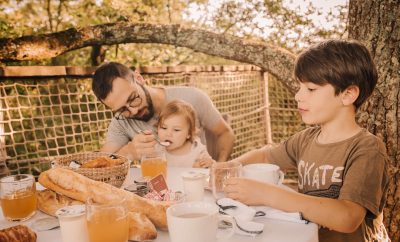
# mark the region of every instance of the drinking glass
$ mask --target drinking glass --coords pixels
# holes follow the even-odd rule
[[[208,176],[205,174],[200,172],[192,171],[186,171],[181,174],[181,175],[183,182],[183,186],[186,197],[185,201],[202,201],[204,196],[204,189],[205,181]]]
[[[167,163],[165,154],[165,150],[161,147],[157,147],[154,152],[143,155],[141,159],[141,172],[143,177],[150,177],[152,178],[160,174],[164,174],[163,175],[166,180],[167,176]]]
[[[128,240],[129,230],[127,205],[125,199],[119,200],[115,200],[109,203],[105,204],[100,204],[96,203],[93,199],[89,198],[86,203],[86,217],[88,230],[89,240],[91,242],[125,242]]]
[[[212,165],[210,171],[210,179],[212,191],[214,198],[217,200],[221,198],[225,197],[223,190],[224,190],[225,184],[225,180],[231,177],[240,177],[242,172],[242,167],[241,163],[237,162],[217,162]]]
[[[37,203],[36,190],[35,178],[31,175],[27,174],[21,174],[19,175],[13,175],[5,177],[0,180],[0,198],[3,214],[6,219],[10,221],[23,221],[28,219],[32,217],[36,212]]]
[[[86,210],[85,205],[72,205],[66,206],[61,208],[56,211],[56,216],[57,216],[60,228],[62,241],[65,242],[72,242],[70,241],[79,242],[88,242],[88,234],[86,216]]]

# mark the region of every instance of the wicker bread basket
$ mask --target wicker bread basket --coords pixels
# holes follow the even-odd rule
[[[55,161],[54,166],[59,167],[70,169],[80,174],[97,181],[101,181],[112,185],[116,187],[121,187],[128,173],[130,166],[129,160],[125,157],[116,154],[112,154],[100,152],[89,152],[85,153],[80,153],[69,155],[62,156],[58,157]],[[71,161],[77,161],[81,164],[83,164],[99,157],[110,157],[113,159],[119,159],[123,161],[122,165],[111,166],[113,167],[97,168],[78,168],[76,169],[69,167]]]

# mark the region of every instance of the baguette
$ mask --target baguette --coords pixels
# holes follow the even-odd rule
[[[71,170],[59,167],[40,173],[39,180],[40,184],[49,189],[79,201],[84,202],[89,198],[91,198],[98,203],[107,203],[111,201],[120,200],[124,198],[127,200],[129,212],[144,213],[156,227],[162,229],[167,229],[166,210],[169,206],[168,203],[164,202],[155,201],[143,198],[132,193],[102,182],[92,180]]]
[[[128,214],[129,228],[129,241],[144,241],[153,240],[157,238],[157,232],[155,227],[153,224],[144,214],[140,213],[133,212],[129,212]]]
[[[41,191],[37,191],[38,209],[43,212],[51,216],[56,216],[56,211],[61,208],[66,206],[83,204],[83,202],[75,200],[63,195],[57,193],[51,190],[47,189]]]
[[[3,242],[36,242],[37,236],[35,232],[34,232],[28,227],[24,225],[17,225],[4,229],[0,230],[0,241]]]
[[[129,240],[134,241],[140,241],[153,240],[157,238],[157,232],[155,227],[152,223],[144,214],[132,212],[128,212],[129,232]],[[82,202],[75,200],[63,195],[54,192],[54,191],[47,189],[37,192],[38,202],[38,208],[43,212],[54,217],[57,210],[63,207],[73,205],[83,204]],[[1,238],[0,242],[2,242]]]

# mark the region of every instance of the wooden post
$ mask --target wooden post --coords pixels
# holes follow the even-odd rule
[[[3,103],[1,97],[0,99],[0,143],[0,178],[5,176],[9,175],[9,170],[6,164],[7,156],[6,150],[5,147],[4,125],[3,120],[4,122],[4,118]]]
[[[264,96],[264,100],[265,114],[266,136],[267,144],[269,145],[273,143],[272,136],[271,122],[270,111],[269,93],[268,82],[268,75],[270,75],[266,72],[264,72],[262,73],[263,77],[264,91],[265,91]]]

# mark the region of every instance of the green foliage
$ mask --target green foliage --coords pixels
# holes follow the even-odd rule
[[[272,1],[258,0],[234,1],[222,0],[214,5],[214,11],[209,11],[208,5],[200,5],[196,6],[196,10],[201,13],[201,17],[196,19],[195,17],[190,18],[197,24],[201,23],[201,26],[223,33],[228,33],[239,36],[271,43],[296,52],[316,41],[328,38],[339,37],[344,33],[347,15],[347,9],[343,6],[336,6],[336,11],[327,13],[322,13],[319,8],[314,6],[315,1],[304,1],[304,5],[308,7],[301,9],[299,6],[295,7],[289,5],[293,5],[293,1],[276,0]],[[323,27],[316,25],[312,18],[316,15],[321,15],[325,14],[325,18],[328,23],[333,21],[339,19],[338,24],[331,27]]]
[[[340,18],[339,25],[328,28],[317,27],[310,19],[311,14],[323,14],[311,3],[314,1],[305,1],[307,8],[306,12],[286,7],[291,1],[241,0],[230,1],[226,0],[215,1],[199,0],[140,0],[136,1],[126,0],[76,0],[72,1],[58,0],[2,0],[0,6],[0,38],[13,38],[25,35],[33,35],[60,31],[70,28],[76,28],[120,21],[162,23],[178,23],[208,29],[214,32],[227,33],[242,37],[269,42],[286,48],[295,52],[317,40],[333,37],[340,37],[345,30],[346,8],[342,6],[335,7],[338,11],[328,13],[325,17],[328,22]],[[197,53],[185,48],[155,44],[122,44],[114,46],[102,46],[106,52],[105,60],[109,61],[113,60],[118,61],[131,65],[167,65],[190,64],[224,64],[235,63],[220,58]],[[91,47],[73,51],[49,60],[6,63],[10,65],[91,65]]]

